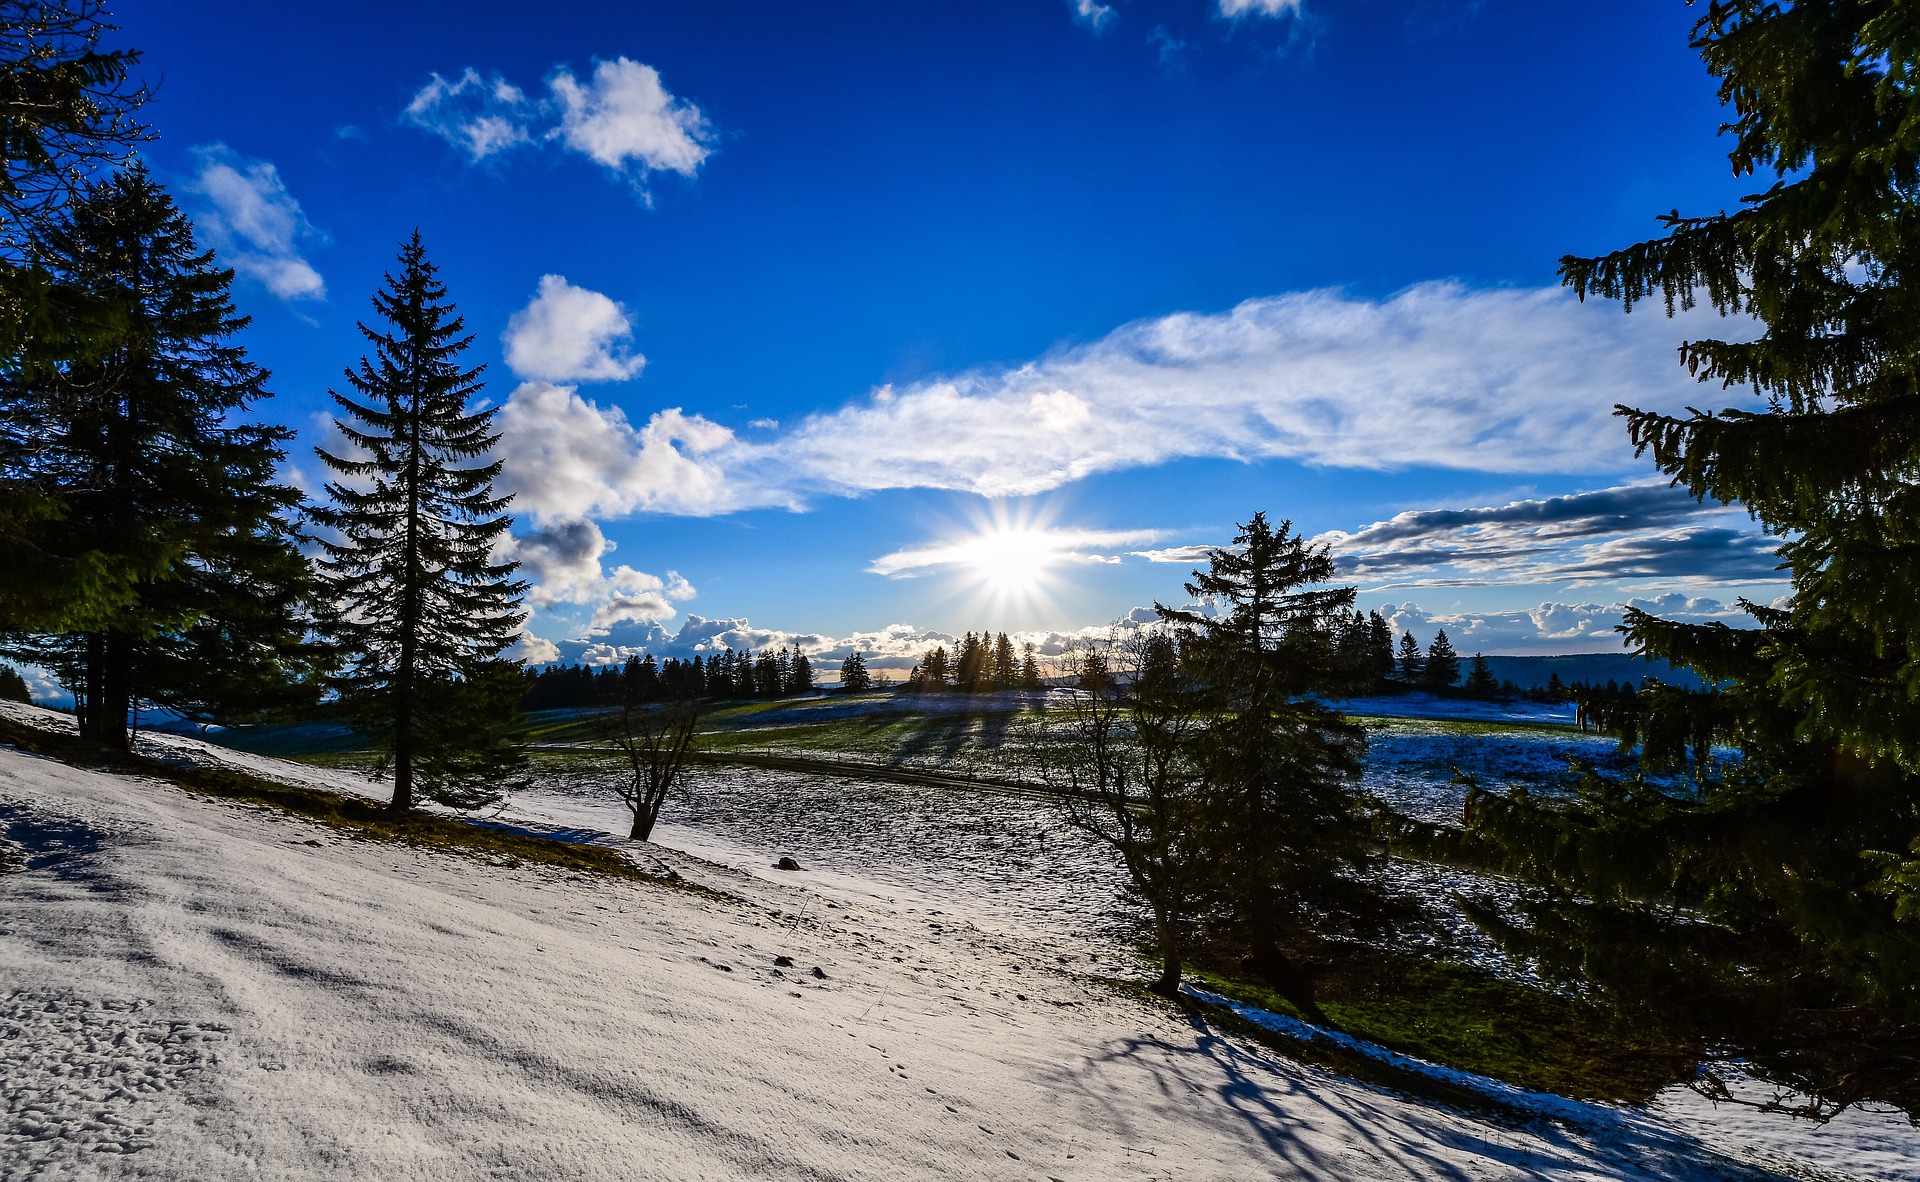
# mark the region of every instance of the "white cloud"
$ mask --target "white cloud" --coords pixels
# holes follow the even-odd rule
[[[200,167],[189,187],[211,203],[195,220],[223,260],[239,272],[261,282],[274,295],[284,300],[325,299],[325,280],[300,253],[301,242],[325,243],[327,237],[308,223],[297,200],[291,196],[272,162],[242,159],[224,144],[217,143],[193,149]]]
[[[891,577],[912,577],[948,568],[1004,567],[1012,563],[1032,570],[1054,565],[1112,563],[1121,560],[1112,551],[1143,545],[1164,536],[1158,531],[1110,531],[1035,527],[1004,531],[991,531],[957,540],[897,550],[875,559],[868,569],[873,573]]]
[[[605,295],[569,284],[562,275],[543,275],[534,300],[511,317],[503,338],[507,365],[518,376],[550,383],[627,380],[639,374],[645,363],[645,357],[625,347],[632,334],[630,321],[620,305]]]
[[[545,95],[537,100],[496,73],[487,78],[469,66],[451,81],[435,72],[408,103],[402,121],[441,137],[463,153],[471,164],[515,148],[550,143],[581,154],[632,182],[644,199],[646,178],[657,171],[692,177],[711,152],[715,133],[700,107],[667,91],[654,67],[620,57],[598,63],[584,82],[564,66],[547,78]]]
[[[895,487],[948,487],[993,496],[1039,493],[1091,474],[1202,456],[1244,460],[1282,458],[1335,467],[1388,470],[1422,465],[1495,472],[1613,472],[1637,467],[1612,409],[1617,402],[1672,407],[1700,394],[1675,363],[1673,349],[1683,334],[1669,321],[1580,304],[1562,290],[1474,290],[1455,283],[1431,283],[1378,302],[1322,291],[1252,300],[1222,315],[1180,314],[1124,326],[1105,338],[1008,370],[983,370],[894,390],[806,420],[773,447],[784,469],[836,493]]]
[[[528,488],[570,488],[556,515],[644,511],[708,514],[893,488],[941,488],[997,497],[1042,493],[1087,476],[1199,457],[1375,470],[1429,467],[1490,473],[1644,474],[1612,409],[1619,403],[1676,411],[1706,396],[1676,363],[1674,347],[1688,335],[1739,335],[1743,327],[1696,311],[1676,321],[1578,302],[1561,288],[1479,290],[1443,281],[1421,285],[1380,301],[1320,290],[1252,300],[1221,314],[1183,313],[1126,325],[1099,339],[1011,368],[978,370],[903,387],[883,387],[836,410],[807,416],[770,439],[743,440],[709,420],[668,409],[636,432],[617,408],[600,409],[567,389],[530,384],[514,394],[527,431],[509,426],[511,446],[532,455],[507,454],[509,478]],[[544,491],[522,504],[550,504]]]
[[[410,101],[402,116],[405,121],[439,136],[463,152],[473,163],[514,147],[533,143],[530,126],[538,114],[538,107],[520,90],[496,74],[487,80],[469,66],[452,82],[435,72]]]
[[[654,414],[637,430],[618,407],[601,408],[568,386],[528,381],[513,391],[496,421],[501,437],[494,454],[504,463],[501,487],[515,496],[514,509],[544,524],[563,520],[653,512],[703,516],[740,508],[749,502],[728,480],[719,456],[736,444],[730,429],[674,407]]]
[[[1699,501],[1662,483],[1633,485],[1478,508],[1411,511],[1351,532],[1332,531],[1314,540],[1331,545],[1344,576],[1371,581],[1376,587],[1477,586],[1512,584],[1711,586],[1779,580],[1776,539],[1766,535],[1740,510]]]
[[[1113,16],[1112,6],[1099,3],[1094,0],[1067,0],[1073,13],[1075,21],[1096,32],[1101,31]]]
[[[622,564],[606,576],[607,601],[594,610],[589,626],[589,633],[603,633],[620,623],[634,621],[655,622],[672,618],[677,614],[674,602],[693,598],[696,593],[691,584],[676,572],[670,571],[664,579]]]
[[[515,642],[504,654],[506,659],[520,661],[529,665],[543,665],[559,660],[561,655],[559,647],[553,642],[526,632],[521,632]]]
[[[592,520],[574,519],[559,521],[521,535],[510,535],[501,544],[501,557],[520,562],[522,575],[531,583],[527,600],[534,608],[548,608],[560,604],[594,605],[589,632],[599,634],[624,621],[662,621],[678,614],[674,603],[695,598],[695,588],[677,572],[669,571],[665,578],[623,564],[607,572],[601,559],[614,548]]]
[[[561,109],[561,126],[547,134],[616,172],[636,165],[640,172],[673,171],[690,178],[710,153],[711,129],[700,108],[667,92],[655,68],[623,57],[597,62],[590,80],[584,84],[563,67],[547,83]]]
[[[1379,609],[1396,634],[1410,630],[1422,644],[1430,641],[1435,631],[1445,629],[1455,649],[1462,652],[1547,654],[1625,651],[1624,640],[1616,630],[1628,605],[1684,623],[1722,622],[1734,627],[1754,627],[1753,618],[1736,607],[1714,599],[1669,592],[1658,597],[1606,603],[1543,602],[1532,608],[1478,612],[1462,610],[1429,611],[1414,603],[1380,605]]]
[[[1221,17],[1232,20],[1248,17],[1278,18],[1288,16],[1299,16],[1303,10],[1303,0],[1218,0],[1218,10]]]

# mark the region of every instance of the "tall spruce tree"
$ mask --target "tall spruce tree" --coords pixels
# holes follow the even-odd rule
[[[465,368],[460,359],[471,340],[416,232],[399,252],[399,275],[390,274],[372,302],[384,327],[359,326],[373,352],[345,374],[353,395],[331,394],[346,417],[337,425],[349,447],[317,454],[339,477],[326,486],[332,504],[314,511],[314,518],[338,536],[323,540],[322,574],[339,610],[330,625],[346,665],[338,684],[342,699],[392,759],[395,810],[411,808],[417,794],[465,808],[484,802],[509,785],[520,758],[504,734],[519,702],[504,689],[514,665],[500,659],[526,615],[518,607],[526,585],[512,577],[517,564],[493,559],[494,545],[511,525],[506,498],[492,491],[500,464],[483,460],[496,441],[491,410],[471,411],[483,367]]]
[[[1420,685],[1424,679],[1426,658],[1410,631],[1404,631],[1400,640],[1396,660],[1400,680],[1409,685]]]
[[[91,337],[84,349],[16,360],[4,389],[8,414],[31,438],[31,480],[62,506],[56,530],[42,533],[36,552],[82,569],[97,561],[129,577],[112,598],[113,610],[62,621],[74,629],[15,635],[13,652],[55,670],[74,694],[82,735],[106,746],[126,748],[130,708],[145,700],[203,720],[248,721],[271,709],[312,700],[304,622],[310,581],[288,519],[300,496],[273,480],[288,430],[230,420],[267,396],[266,375],[233,339],[249,321],[235,312],[229,292],[233,274],[196,245],[190,223],[144,169],[137,166],[89,187],[36,247],[36,262],[78,302],[106,311],[111,329]]]
[[[1329,586],[1335,570],[1329,553],[1257,514],[1239,530],[1231,547],[1209,550],[1207,570],[1196,570],[1186,592],[1221,609],[1213,615],[1155,605],[1163,621],[1186,634],[1182,655],[1193,670],[1194,687],[1211,699],[1196,761],[1208,801],[1208,849],[1216,866],[1211,917],[1223,934],[1247,950],[1249,966],[1302,1009],[1317,1017],[1310,964],[1344,939],[1369,934],[1383,907],[1368,824],[1357,810],[1354,790],[1366,744],[1365,732],[1324,703],[1366,683],[1366,674],[1341,665],[1336,633],[1355,596],[1355,588]]]
[[[842,663],[840,678],[841,687],[844,691],[854,693],[868,692],[873,684],[862,653],[856,648]]]
[[[1459,658],[1444,630],[1440,629],[1427,651],[1421,677],[1424,686],[1431,691],[1438,692],[1450,689],[1460,678],[1460,663]]]
[[[1563,975],[1720,1044],[1799,1097],[1770,1103],[1819,1116],[1870,1098],[1920,1114],[1920,658],[1920,300],[1920,87],[1920,44],[1908,6],[1867,1],[1787,4],[1715,0],[1696,24],[1692,40],[1731,110],[1732,171],[1768,180],[1733,213],[1662,217],[1665,235],[1599,257],[1563,259],[1562,277],[1578,294],[1633,305],[1657,297],[1670,313],[1700,300],[1765,329],[1756,339],[1689,341],[1680,359],[1699,381],[1760,396],[1766,406],[1674,415],[1620,407],[1635,446],[1695,497],[1745,506],[1781,543],[1793,590],[1786,606],[1743,605],[1757,627],[1685,624],[1630,610],[1623,631],[1637,651],[1697,672],[1712,689],[1696,692],[1654,682],[1636,696],[1590,702],[1590,714],[1640,747],[1645,768],[1680,778],[1588,779],[1575,801],[1479,795],[1476,830],[1505,866],[1550,889],[1516,919],[1486,911],[1488,926]]]
[[[0,573],[0,630],[85,632],[111,627],[120,613],[137,606],[140,584],[159,569],[121,550],[75,550],[58,482],[47,470],[43,419],[18,386],[34,373],[71,365],[96,364],[115,350],[120,324],[112,306],[51,272],[38,250],[54,227],[71,223],[72,206],[130,157],[133,147],[149,136],[135,117],[148,92],[130,79],[139,51],[101,48],[102,35],[114,30],[93,0],[0,0],[0,379],[9,389],[0,395]]]

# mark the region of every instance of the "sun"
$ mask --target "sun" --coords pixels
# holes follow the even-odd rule
[[[1025,596],[1036,592],[1057,557],[1057,545],[1045,533],[1023,528],[1001,528],[980,534],[963,544],[965,565],[979,581],[992,591],[1003,596]]]

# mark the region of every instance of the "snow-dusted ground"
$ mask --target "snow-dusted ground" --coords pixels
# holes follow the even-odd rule
[[[349,840],[298,819],[0,750],[0,827],[26,855],[26,869],[0,876],[0,1179],[55,1178],[1175,1178],[1689,1178],[1744,1175],[1701,1143],[1755,1140],[1728,1113],[1643,1115],[1542,1099],[1537,1123],[1509,1128],[1397,1098],[1270,1055],[1168,1009],[1113,991],[1098,978],[1114,970],[1091,943],[989,923],[990,898],[959,907],[848,871],[775,872],[749,840],[706,839],[704,850],[742,869],[656,849],[686,877],[727,893],[730,899]],[[1879,1178],[1916,1178],[1911,1130],[1868,1117],[1800,1134],[1832,1166]],[[335,776],[239,756],[260,771],[331,781]],[[232,758],[183,738],[154,744],[205,759]],[[1757,1137],[1769,1153],[1796,1145]],[[968,896],[963,866],[950,893]]]

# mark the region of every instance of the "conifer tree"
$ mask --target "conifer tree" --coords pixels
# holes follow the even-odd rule
[[[145,554],[77,547],[60,481],[48,470],[44,421],[26,384],[67,366],[96,364],[113,351],[124,327],[111,303],[57,273],[38,249],[51,232],[72,222],[75,204],[129,159],[135,146],[150,136],[135,118],[149,91],[130,79],[139,51],[101,48],[102,37],[114,28],[93,0],[8,1],[0,10],[0,349],[0,555],[0,631],[85,633],[113,628],[122,612],[139,609],[140,586],[160,570]]]
[[[1459,679],[1459,658],[1442,628],[1427,650],[1421,679],[1426,688],[1435,693],[1450,689]]]
[[[1013,647],[1009,637],[1004,631],[997,635],[994,643],[991,679],[995,690],[1004,690],[1014,688],[1017,678]]]
[[[919,667],[921,676],[920,689],[924,692],[941,692],[949,688],[950,672],[948,654],[944,646],[936,646],[926,653]]]
[[[1462,687],[1465,693],[1472,697],[1483,699],[1490,699],[1498,696],[1500,692],[1500,685],[1493,676],[1484,656],[1476,652],[1471,661],[1469,672]]]
[[[1353,788],[1365,746],[1365,732],[1324,703],[1352,691],[1356,675],[1339,664],[1334,633],[1356,594],[1354,588],[1327,586],[1335,570],[1327,548],[1310,546],[1284,522],[1275,528],[1258,512],[1238,532],[1231,547],[1208,551],[1208,567],[1185,586],[1189,595],[1225,610],[1213,615],[1155,605],[1164,622],[1186,632],[1183,654],[1200,673],[1195,685],[1212,699],[1197,764],[1209,798],[1207,842],[1216,864],[1214,915],[1234,940],[1249,951],[1249,963],[1269,984],[1311,1015],[1319,1015],[1303,954],[1323,951],[1328,941],[1361,935],[1384,911],[1373,875],[1370,830],[1356,809]]]
[[[1629,610],[1623,632],[1636,651],[1695,671],[1710,688],[1696,692],[1654,682],[1630,698],[1583,702],[1604,726],[1639,744],[1645,768],[1684,779],[1591,779],[1573,802],[1485,796],[1476,801],[1477,836],[1501,850],[1504,865],[1552,888],[1517,926],[1487,915],[1489,926],[1561,974],[1730,1049],[1761,1075],[1800,1093],[1799,1110],[1818,1116],[1869,1098],[1920,1113],[1920,875],[1920,690],[1920,316],[1914,315],[1920,241],[1914,194],[1920,178],[1920,43],[1907,5],[1714,0],[1695,25],[1692,44],[1720,84],[1733,172],[1765,179],[1735,212],[1663,216],[1664,235],[1596,258],[1564,258],[1562,279],[1583,298],[1662,302],[1669,313],[1702,300],[1762,334],[1686,343],[1680,359],[1697,379],[1765,402],[1677,415],[1620,407],[1632,443],[1698,499],[1745,506],[1781,543],[1793,593],[1784,606],[1743,605],[1756,627],[1687,624]]]
[[[811,693],[814,688],[814,677],[810,659],[795,646],[790,669],[791,679],[788,692],[798,694]]]
[[[1417,686],[1423,683],[1425,675],[1426,658],[1410,631],[1404,631],[1400,640],[1397,658],[1399,673],[1399,680],[1409,685]]]
[[[1380,682],[1392,676],[1396,666],[1394,644],[1390,626],[1376,609],[1367,614],[1367,664],[1377,689]]]
[[[267,710],[310,703],[312,654],[305,643],[309,578],[289,521],[299,494],[273,480],[288,430],[234,420],[267,395],[265,374],[233,339],[249,321],[235,312],[228,290],[233,276],[195,243],[191,225],[145,169],[136,167],[89,187],[60,223],[47,229],[36,259],[56,281],[108,315],[111,325],[77,353],[14,359],[5,390],[7,417],[31,439],[33,483],[62,506],[57,529],[42,535],[34,553],[71,569],[96,563],[127,576],[109,611],[65,620],[74,630],[23,635],[12,647],[18,655],[54,669],[74,694],[82,735],[105,746],[127,747],[129,708],[145,700],[202,720],[250,721]],[[7,562],[36,563],[9,547]]]
[[[342,700],[392,760],[395,810],[411,809],[418,794],[464,808],[482,803],[508,788],[523,758],[503,734],[518,705],[488,691],[510,665],[499,658],[525,617],[519,606],[526,585],[512,577],[517,564],[493,559],[494,545],[511,525],[506,498],[492,490],[500,465],[484,459],[498,438],[492,427],[494,411],[468,409],[481,390],[480,367],[464,368],[461,358],[471,340],[416,232],[399,252],[399,269],[372,298],[381,326],[359,326],[373,352],[345,374],[352,394],[331,393],[341,412],[342,454],[316,449],[336,478],[325,487],[331,503],[314,511],[315,520],[335,534],[322,540],[322,572],[339,611],[329,625],[347,666],[337,683]]]
[[[842,664],[840,678],[842,690],[853,693],[866,692],[871,689],[871,678],[861,652],[856,648]]]
[[[782,678],[778,662],[772,650],[765,650],[752,662],[753,690],[758,696],[778,697],[782,690]]]
[[[1032,642],[1025,642],[1022,647],[1022,656],[1018,681],[1019,688],[1028,691],[1038,691],[1046,688],[1037,660],[1036,647]]]

